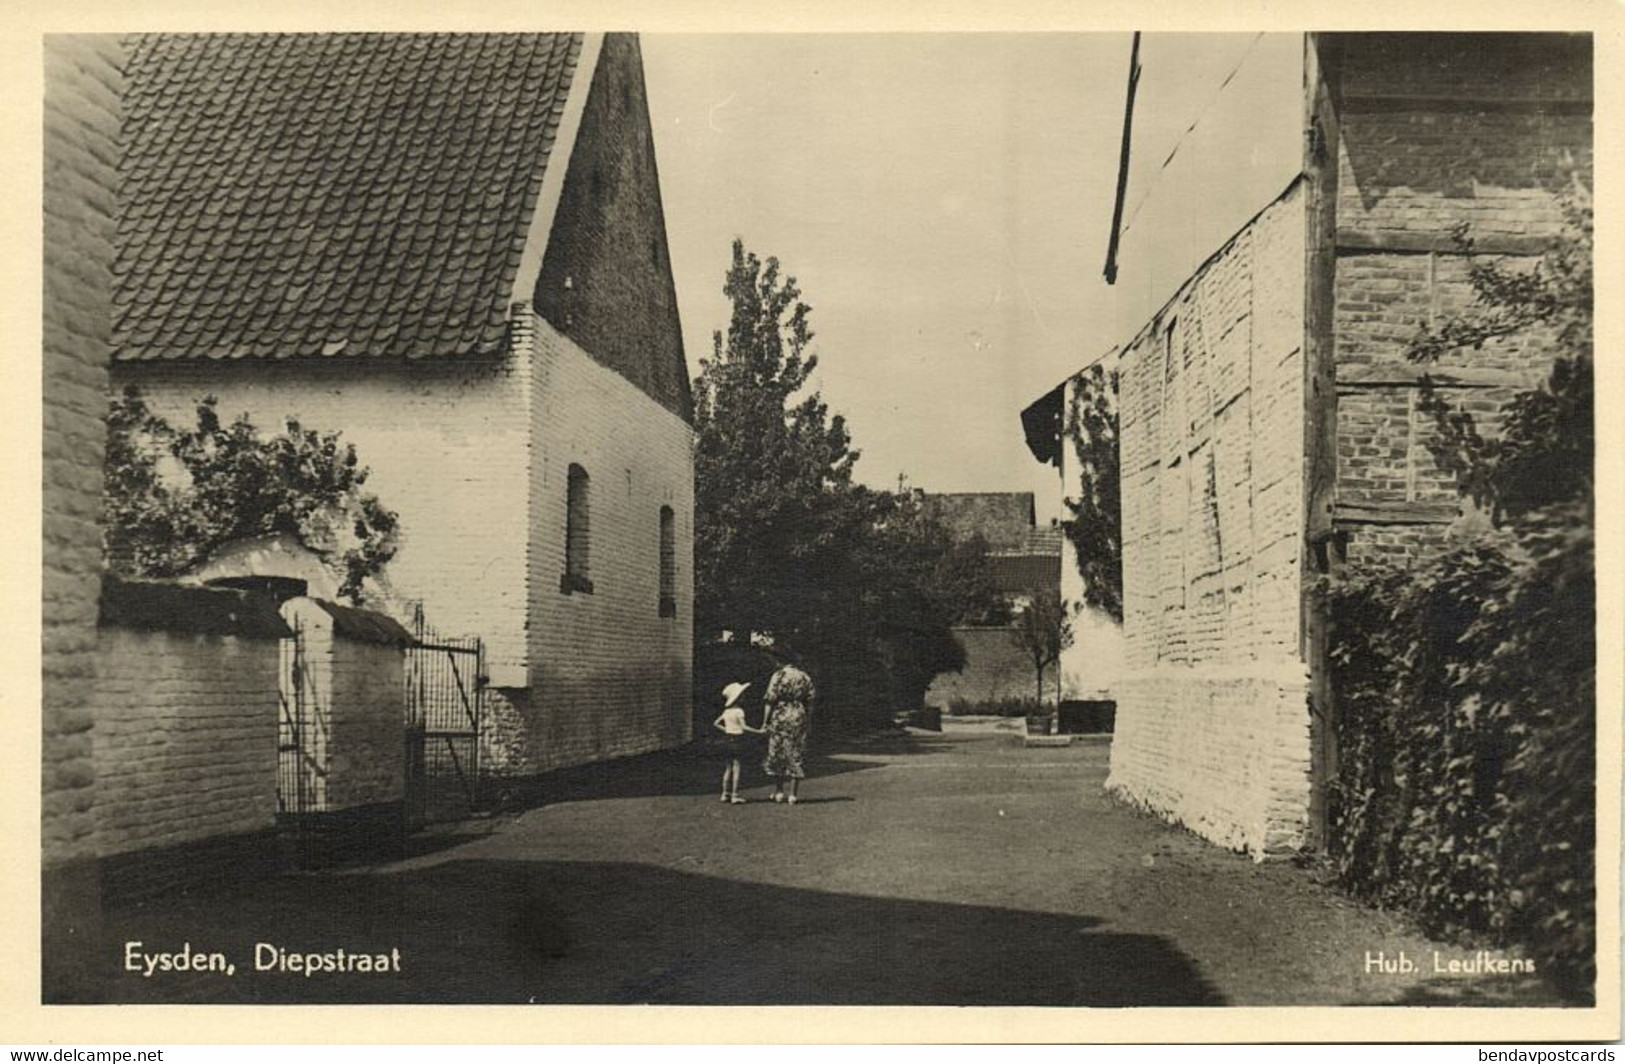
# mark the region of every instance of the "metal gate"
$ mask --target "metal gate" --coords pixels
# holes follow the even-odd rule
[[[292,635],[280,640],[277,794],[277,825],[285,850],[285,858],[296,867],[305,867],[310,855],[310,814],[320,809],[321,769],[317,748],[320,739],[315,679],[308,665],[305,634],[302,626],[295,620]]]
[[[406,653],[406,799],[408,826],[413,829],[429,822],[460,819],[471,814],[480,803],[480,734],[483,718],[485,673],[482,641],[476,637],[446,637],[434,631],[426,622],[421,605],[414,610],[414,643]]]

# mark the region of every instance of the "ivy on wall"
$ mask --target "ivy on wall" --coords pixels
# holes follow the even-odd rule
[[[1078,466],[1077,495],[1065,499],[1069,516],[1062,521],[1062,531],[1073,545],[1084,587],[1084,602],[1120,623],[1123,619],[1122,535],[1117,402],[1119,378],[1116,368],[1107,371],[1097,364],[1080,372],[1073,379],[1064,427],[1065,437],[1071,442]]]

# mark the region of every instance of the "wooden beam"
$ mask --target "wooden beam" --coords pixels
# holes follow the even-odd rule
[[[1549,116],[1590,116],[1594,111],[1593,100],[1581,98],[1495,97],[1427,94],[1357,93],[1345,95],[1340,98],[1340,111],[1345,114],[1377,114],[1414,112],[1482,114],[1525,114]]]
[[[1333,514],[1337,526],[1358,525],[1426,525],[1449,524],[1461,516],[1460,504],[1455,501],[1439,502],[1396,501],[1367,503],[1338,503]]]
[[[1530,377],[1513,371],[1481,367],[1441,367],[1395,363],[1379,365],[1340,365],[1337,369],[1337,386],[1340,391],[1354,391],[1366,388],[1419,386],[1423,377],[1429,377],[1437,387],[1476,389],[1531,387],[1536,381]]]
[[[1337,474],[1337,394],[1335,376],[1335,290],[1339,157],[1341,138],[1335,97],[1338,83],[1335,36],[1311,33],[1304,38],[1304,174],[1306,179],[1303,383],[1303,530],[1300,557],[1300,649],[1309,677],[1310,786],[1308,840],[1310,848],[1324,852],[1329,835],[1327,791],[1337,777],[1339,761],[1336,708],[1327,653],[1329,621],[1325,597],[1313,576],[1329,568]]]
[[[1474,233],[1470,247],[1460,243],[1449,231],[1362,230],[1339,228],[1336,235],[1338,254],[1383,253],[1424,254],[1538,256],[1550,250],[1556,242],[1556,237],[1548,235]]]

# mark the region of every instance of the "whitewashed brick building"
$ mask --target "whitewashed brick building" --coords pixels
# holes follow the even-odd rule
[[[399,550],[367,601],[406,620],[417,601],[438,631],[483,638],[488,672],[485,767],[512,776],[680,744],[689,738],[692,592],[692,410],[637,40],[631,35],[322,35],[152,35],[131,40],[116,269],[113,386],[135,385],[170,421],[186,421],[204,395],[216,395],[223,418],[245,413],[264,431],[292,416],[308,429],[339,430],[373,472],[366,487],[400,515]]]
[[[1430,420],[1417,406],[1421,369],[1404,356],[1411,337],[1470,304],[1473,254],[1528,260],[1547,249],[1563,226],[1562,196],[1592,182],[1592,53],[1585,34],[1286,34],[1253,54],[1273,56],[1255,95],[1221,94],[1203,122],[1257,132],[1187,154],[1159,194],[1165,219],[1124,240],[1125,301],[1155,293],[1154,309],[1119,332],[1111,355],[1118,366],[1125,641],[1109,787],[1127,799],[1225,845],[1263,856],[1315,843],[1336,761],[1335,701],[1325,660],[1326,616],[1317,606],[1313,578],[1338,566],[1408,558],[1443,543],[1464,512],[1454,483],[1428,451]],[[1544,373],[1551,357],[1539,335],[1508,338],[1427,367],[1445,396],[1484,417]],[[1193,196],[1228,205],[1227,189],[1274,176],[1278,192],[1258,201],[1184,278],[1145,279],[1154,265],[1173,260],[1210,219],[1189,220]],[[1051,462],[1069,444],[1039,432],[1034,455]],[[1064,386],[1028,408],[1029,430],[1049,407],[1059,409]],[[1464,224],[1474,241],[1468,249],[1454,235]],[[1256,99],[1283,100],[1279,108],[1259,110]]]

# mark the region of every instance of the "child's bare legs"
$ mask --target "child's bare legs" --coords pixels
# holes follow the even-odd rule
[[[739,758],[732,758],[725,769],[722,780],[722,796],[725,801],[732,797],[737,797],[739,779],[741,772]]]

